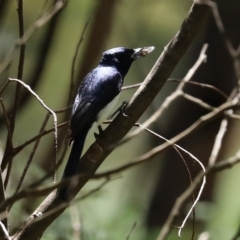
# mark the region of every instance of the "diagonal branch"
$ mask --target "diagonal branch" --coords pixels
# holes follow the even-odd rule
[[[21,84],[17,83],[15,91],[15,99],[14,101],[13,110],[10,117],[10,123],[11,133],[10,137],[8,136],[6,149],[12,148],[11,147],[12,143],[12,139],[15,127],[15,121],[19,106],[20,106],[21,96]],[[24,34],[24,27],[23,8],[23,1],[21,0],[16,1],[18,5],[17,9],[19,26],[19,38],[21,38]],[[22,44],[20,47],[19,61],[18,66],[18,72],[17,77],[18,79],[22,79],[24,66],[25,54],[25,44]],[[11,159],[8,166],[7,171],[7,176],[5,182],[5,187],[6,189],[7,185],[11,171],[12,163],[12,159]]]
[[[54,6],[40,18],[32,25],[28,28],[28,29],[23,35],[23,36],[18,39],[15,44],[11,51],[10,51],[8,55],[0,65],[0,73],[2,73],[9,65],[14,57],[14,53],[15,53],[18,47],[20,47],[25,44],[34,33],[40,28],[44,25],[56,14],[63,8],[65,4],[64,1],[60,0],[57,0]]]
[[[179,96],[184,95],[183,90],[182,90],[185,85],[185,83],[189,83],[190,80],[196,71],[199,67],[206,59],[206,53],[208,46],[206,43],[202,48],[200,55],[198,59],[194,65],[188,72],[184,78],[180,83],[175,91],[169,96],[168,96],[159,108],[151,117],[146,120],[143,124],[144,127],[147,127],[157,120],[161,115],[165,109],[169,106],[172,101],[176,100]],[[127,141],[139,134],[139,133],[144,130],[141,128],[139,128],[135,130],[127,135],[123,142]]]
[[[9,78],[9,81],[17,82],[17,84],[21,84],[24,88],[28,89],[28,90],[40,103],[53,117],[54,121],[54,132],[55,154],[55,161],[57,157],[57,116],[55,112],[46,105],[43,101],[31,88],[31,87],[26,84],[22,81],[18,79]],[[7,160],[8,160],[7,158],[3,158],[1,166],[2,168],[2,170],[4,170],[8,162]]]

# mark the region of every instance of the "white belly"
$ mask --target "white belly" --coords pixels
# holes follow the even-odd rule
[[[113,113],[113,110],[116,105],[117,101],[118,101],[119,97],[120,94],[119,94],[107,105],[106,106],[106,107],[99,112],[97,119],[97,121],[93,123],[93,124],[87,135],[87,139],[90,135],[91,136],[95,133],[93,132],[98,132],[98,131],[97,127],[110,116],[111,113]]]

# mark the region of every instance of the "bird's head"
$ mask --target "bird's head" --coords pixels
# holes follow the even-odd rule
[[[100,65],[117,67],[117,69],[123,76],[124,77],[127,73],[133,61],[139,58],[144,57],[149,53],[153,51],[155,47],[151,46],[152,47],[147,47],[132,49],[121,47],[114,48],[106,51],[104,52],[101,60]]]

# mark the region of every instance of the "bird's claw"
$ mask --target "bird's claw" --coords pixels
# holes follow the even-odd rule
[[[126,115],[124,111],[124,110],[126,107],[128,103],[128,101],[123,101],[121,106],[112,114],[108,117],[108,120],[110,120],[114,118],[117,114],[117,113],[121,112],[121,113],[124,117],[128,117],[127,113]]]
[[[101,126],[100,124],[98,127],[98,129],[99,133],[95,133],[94,131],[94,136],[96,140],[98,139],[100,135],[103,131],[102,127]]]
[[[127,113],[126,115],[124,111],[128,103],[128,101],[123,101],[122,105],[120,106],[120,110],[122,114],[124,117],[128,117]]]

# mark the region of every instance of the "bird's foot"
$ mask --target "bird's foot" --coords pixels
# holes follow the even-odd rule
[[[124,111],[128,103],[128,101],[123,101],[121,106],[112,114],[108,117],[109,120],[113,119],[119,112],[125,117],[128,117],[127,113],[126,115]]]
[[[98,127],[99,133],[95,133],[94,131],[94,136],[96,140],[98,139],[100,135],[103,131],[103,130],[100,124]]]

